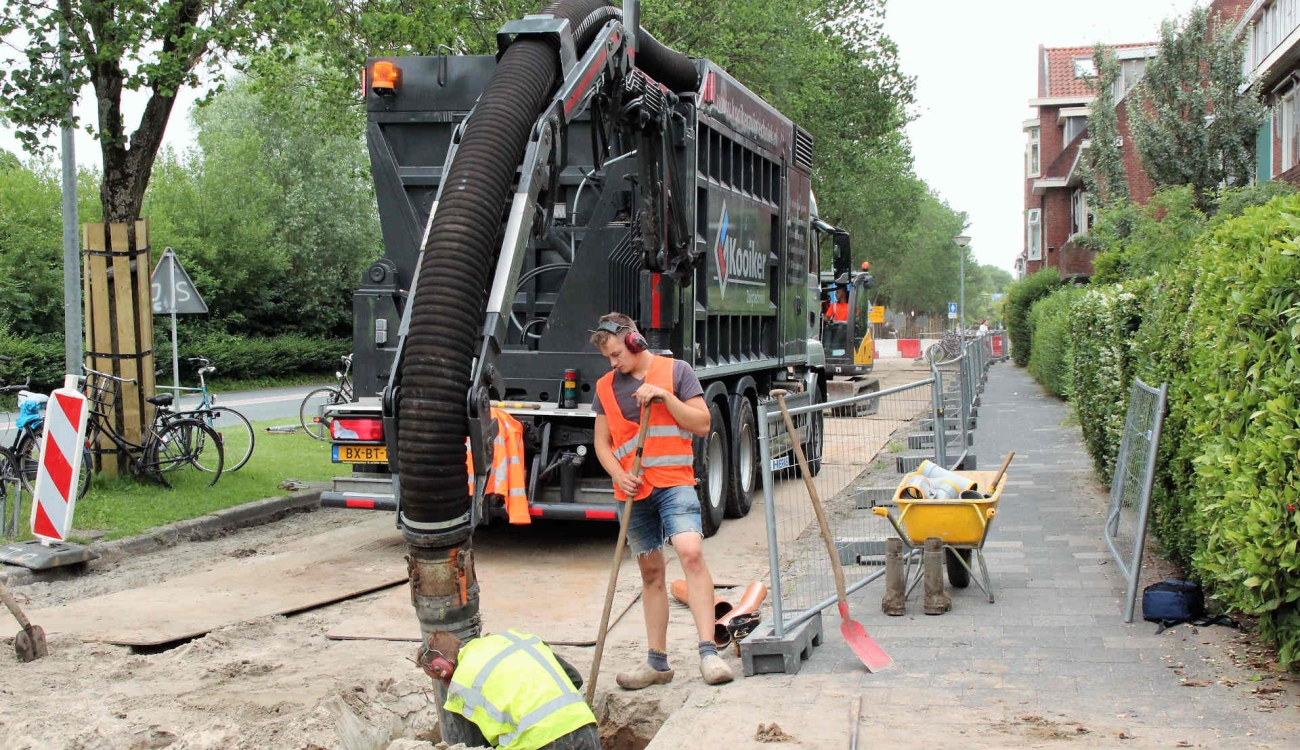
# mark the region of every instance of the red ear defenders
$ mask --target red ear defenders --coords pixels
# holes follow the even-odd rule
[[[648,343],[644,336],[629,326],[620,324],[613,321],[601,321],[594,332],[603,331],[616,335],[626,329],[628,331],[623,338],[623,342],[628,351],[633,354],[638,354],[648,349]]]

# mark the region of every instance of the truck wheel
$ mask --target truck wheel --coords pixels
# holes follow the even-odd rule
[[[808,415],[809,422],[807,433],[808,439],[802,446],[809,469],[810,476],[814,477],[818,476],[822,468],[824,433],[824,411],[815,411]],[[825,402],[824,392],[819,384],[813,403],[818,404]],[[796,464],[795,471],[799,471]]]
[[[710,537],[715,534],[723,521],[730,477],[729,464],[730,453],[728,445],[726,421],[721,409],[716,402],[710,404],[711,428],[707,437],[695,439],[695,469],[697,494],[701,507],[702,532],[704,537]]]
[[[742,396],[734,401],[735,406],[734,417],[731,427],[731,449],[730,461],[731,471],[730,488],[724,514],[729,518],[742,518],[748,515],[752,507],[754,494],[758,489],[761,482],[756,420],[752,406],[748,399]]]

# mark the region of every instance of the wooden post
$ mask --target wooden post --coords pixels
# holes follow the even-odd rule
[[[116,390],[108,417],[119,434],[130,443],[141,445],[152,420],[152,410],[143,399],[154,394],[154,370],[149,225],[147,219],[133,223],[91,223],[83,224],[83,235],[86,360],[89,368],[136,382],[121,384]],[[97,450],[101,452],[98,470],[111,475],[127,470],[126,456],[118,455],[116,461],[104,459],[116,449],[107,438],[101,437]]]

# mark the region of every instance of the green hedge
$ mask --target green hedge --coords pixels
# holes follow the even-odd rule
[[[1013,360],[1018,365],[1027,366],[1031,356],[1033,331],[1028,315],[1034,303],[1048,295],[1062,283],[1058,271],[1054,268],[1047,268],[1017,281],[1009,288],[1005,310],[1007,328],[1011,339]]]
[[[1194,268],[1184,261],[1185,271],[1200,273],[1189,308],[1191,337],[1186,372],[1175,378],[1186,428],[1178,453],[1196,469],[1188,488],[1195,548],[1192,558],[1196,570],[1219,598],[1235,609],[1260,616],[1262,633],[1279,647],[1280,661],[1287,665],[1300,659],[1300,511],[1300,319],[1300,197],[1287,197],[1248,211],[1214,230],[1205,241]]]
[[[276,378],[329,373],[337,369],[339,357],[351,350],[351,340],[314,338],[297,335],[286,335],[269,338],[249,338],[223,334],[207,334],[178,338],[182,384],[195,381],[193,366],[184,360],[189,357],[206,356],[217,368],[217,375],[224,379],[244,380],[259,378]],[[14,361],[0,365],[0,377],[11,382],[21,382],[30,372],[33,388],[47,391],[59,386],[63,379],[65,358],[63,336],[47,336],[36,339],[21,338],[0,330],[0,355],[10,356]],[[157,329],[155,339],[156,366],[170,378],[171,351],[169,330]]]
[[[1062,288],[1039,300],[1032,306],[1029,318],[1034,344],[1028,362],[1029,371],[1049,392],[1068,399],[1072,390],[1071,366],[1072,362],[1072,349],[1069,333],[1071,304],[1083,293],[1081,289],[1072,286]]]
[[[1149,282],[1137,281],[1090,288],[1077,298],[1071,309],[1068,327],[1072,352],[1071,377],[1075,407],[1088,451],[1103,482],[1109,485],[1123,429],[1133,376],[1133,338],[1141,321],[1140,302],[1149,292]]]

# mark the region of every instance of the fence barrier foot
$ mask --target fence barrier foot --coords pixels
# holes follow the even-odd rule
[[[743,670],[746,678],[761,674],[798,674],[804,660],[811,657],[813,649],[823,643],[822,617],[820,612],[808,620],[789,630],[780,638],[774,637],[771,623],[763,623],[741,642],[740,647]]]

